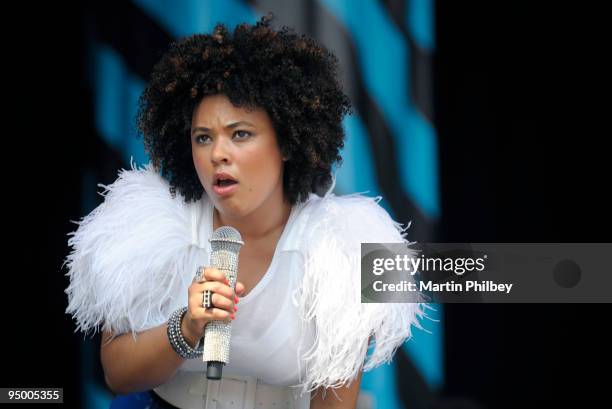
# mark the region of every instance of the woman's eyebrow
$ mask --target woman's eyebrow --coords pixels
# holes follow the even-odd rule
[[[227,125],[224,127],[227,128],[232,129],[237,127],[241,125],[245,125],[253,127],[255,127],[253,124],[247,121],[237,121],[239,122],[234,122]],[[212,130],[206,127],[199,126],[194,128],[193,127],[192,134],[196,132],[197,131],[209,132]]]

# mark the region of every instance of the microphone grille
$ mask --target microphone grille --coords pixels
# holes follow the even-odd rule
[[[240,247],[244,243],[238,230],[230,226],[222,226],[217,229],[213,232],[212,237],[208,240],[211,242],[211,246],[213,250],[217,249],[228,248],[232,248],[236,246]]]

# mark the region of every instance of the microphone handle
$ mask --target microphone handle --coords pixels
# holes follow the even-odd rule
[[[208,361],[207,366],[207,379],[212,380],[218,380],[222,378],[222,373],[224,364],[223,362],[215,361]]]

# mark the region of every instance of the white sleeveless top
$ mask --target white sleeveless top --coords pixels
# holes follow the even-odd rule
[[[302,324],[298,314],[297,305],[293,301],[293,292],[298,288],[304,273],[304,259],[299,251],[300,215],[305,204],[301,203],[293,206],[286,224],[277,244],[272,260],[266,273],[248,294],[240,299],[235,319],[232,323],[232,331],[229,362],[224,366],[224,373],[256,377],[269,384],[284,386],[297,385],[303,370],[300,366],[300,352],[311,347],[314,340],[313,326],[301,328]],[[193,207],[192,221],[199,249],[198,259],[201,265],[208,266],[211,249],[209,239],[213,232],[213,215],[214,207],[208,198],[203,197],[198,206]],[[205,362],[200,358],[185,361],[179,370],[201,372],[205,370]],[[186,294],[176,294],[184,297],[186,302]]]

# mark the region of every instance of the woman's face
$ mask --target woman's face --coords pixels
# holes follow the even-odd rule
[[[250,110],[233,106],[226,96],[222,94],[204,97],[192,112],[191,141],[193,162],[200,181],[210,199],[221,214],[234,218],[241,218],[262,207],[279,206],[283,200],[283,159],[277,143],[277,138],[271,121],[265,110],[261,109]],[[229,177],[236,182],[222,180]],[[219,175],[222,181],[218,181]]]

